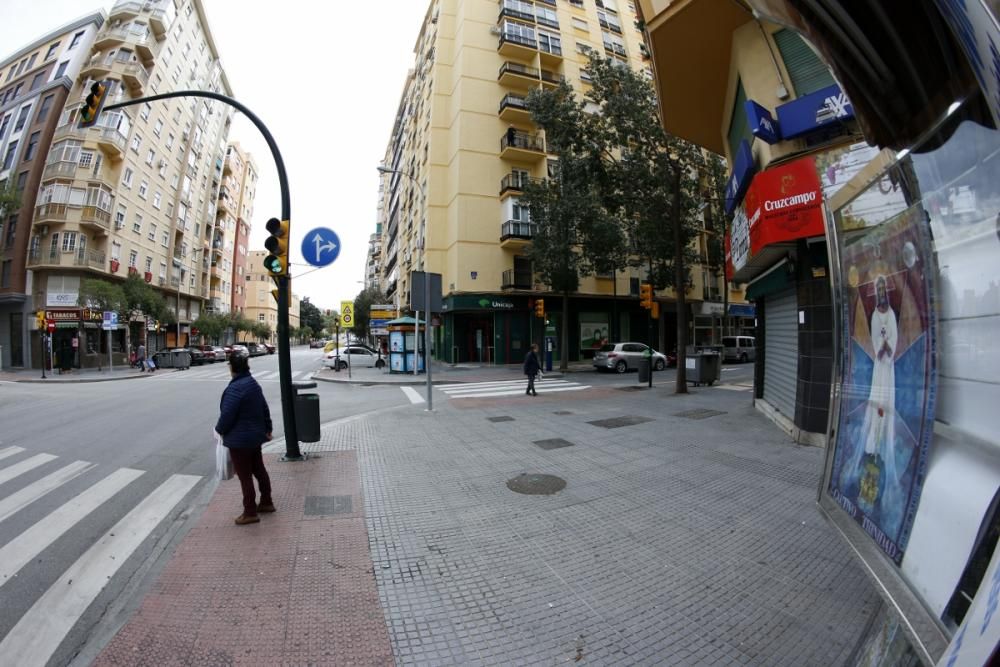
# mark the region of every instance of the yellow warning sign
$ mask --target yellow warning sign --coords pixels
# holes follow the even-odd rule
[[[353,326],[354,317],[353,316],[354,305],[352,301],[342,301],[340,312],[341,324],[346,327]]]

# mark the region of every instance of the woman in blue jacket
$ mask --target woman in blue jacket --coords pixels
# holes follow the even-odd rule
[[[271,440],[272,424],[267,403],[260,386],[250,373],[248,358],[234,353],[229,360],[232,378],[222,396],[220,407],[220,416],[215,429],[223,438],[223,444],[229,449],[230,457],[242,488],[244,512],[234,521],[238,526],[259,522],[258,513],[275,512],[271,496],[271,485],[262,457],[262,443]],[[261,496],[259,506],[256,502],[253,480],[256,476]]]

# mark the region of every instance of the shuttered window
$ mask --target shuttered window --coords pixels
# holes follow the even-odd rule
[[[783,29],[774,33],[773,37],[777,45],[786,68],[792,81],[792,86],[798,98],[834,84],[835,81],[829,69],[800,35],[789,29]]]
[[[745,109],[746,94],[741,81],[738,81],[736,96],[731,116],[728,134],[728,142],[730,150],[730,157],[734,162],[740,142],[744,139],[752,143],[752,137]]]

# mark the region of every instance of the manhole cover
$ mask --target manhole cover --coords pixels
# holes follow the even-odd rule
[[[308,516],[318,516],[342,514],[349,514],[353,512],[352,505],[352,497],[349,495],[341,496],[307,496],[305,499],[305,505],[304,514]]]
[[[635,425],[651,421],[654,421],[650,418],[638,416],[622,416],[624,417],[611,418],[586,422],[592,425],[609,429]]]
[[[640,385],[633,385],[627,386],[617,388],[621,391],[632,392],[637,391],[641,391],[647,389],[648,387]]]
[[[545,439],[537,441],[533,441],[534,444],[545,450],[549,450],[573,446],[573,443],[561,438],[557,438],[553,439]]]
[[[501,422],[507,422],[516,420],[510,416],[496,416],[494,417],[488,417],[487,419],[492,422],[496,423]]]
[[[565,415],[570,415],[574,414],[572,411],[562,410],[558,411],[554,411],[553,414],[558,415],[564,416]]]
[[[696,420],[701,420],[724,414],[726,412],[709,409],[694,409],[677,413],[673,416]]]
[[[511,490],[518,493],[530,495],[552,495],[562,490],[566,485],[566,481],[560,477],[549,475],[524,473],[507,481],[506,485]]]

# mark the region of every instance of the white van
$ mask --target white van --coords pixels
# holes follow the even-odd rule
[[[725,361],[737,361],[743,363],[755,360],[756,356],[755,339],[749,336],[729,336],[723,338],[723,353]]]

